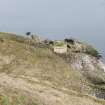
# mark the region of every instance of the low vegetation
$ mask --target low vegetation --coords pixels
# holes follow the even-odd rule
[[[65,42],[63,41],[55,41],[54,44],[54,46],[58,46],[61,47],[65,45]]]
[[[101,56],[98,51],[94,48],[90,46],[87,46],[85,53],[95,57],[99,59],[101,58]]]
[[[74,55],[72,53],[71,55],[68,53],[63,55],[55,54],[48,44],[44,43],[45,42],[40,43],[36,43],[34,42],[29,38],[24,37],[12,34],[4,33],[0,33],[0,95],[0,105],[105,105],[105,101],[103,100],[96,99],[95,97],[89,96],[93,88],[96,84],[92,82],[91,77],[87,77],[90,78],[88,79],[79,70],[75,70],[70,64],[71,62],[68,63],[63,57],[63,56],[67,56],[70,60],[70,56],[72,56],[76,59]],[[55,43],[56,46],[62,46],[65,44],[63,41],[59,43]],[[102,74],[98,72],[100,76],[96,77],[97,75],[93,78],[92,79],[97,80]],[[103,80],[104,82],[104,79],[100,79]],[[89,79],[91,80],[90,82]]]
[[[36,101],[31,99],[32,98],[28,98],[25,96],[17,96],[19,97],[13,96],[7,96],[9,97],[1,95],[0,98],[0,105],[39,105],[39,104],[34,102]]]

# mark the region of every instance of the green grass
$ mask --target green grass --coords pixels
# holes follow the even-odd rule
[[[5,96],[1,95],[0,98],[0,105],[38,105],[38,103],[34,102],[35,100],[34,101],[25,96],[10,96],[12,97],[8,96]]]
[[[8,102],[8,98],[4,96],[0,96],[0,105],[9,105]]]
[[[61,47],[65,45],[65,42],[63,41],[55,41],[54,44],[54,46],[58,46]]]

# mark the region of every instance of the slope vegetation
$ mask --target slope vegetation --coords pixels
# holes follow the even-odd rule
[[[0,105],[105,105],[105,102],[96,98],[91,96],[91,93],[95,86],[84,74],[80,69],[76,70],[76,69],[75,65],[71,63],[71,65],[70,66],[70,61],[67,60],[66,57],[70,57],[66,55],[61,55],[63,56],[54,53],[49,47],[49,46],[44,43],[40,43],[38,44],[34,42],[30,39],[12,34],[4,33],[0,33]],[[90,95],[85,95],[88,94]]]

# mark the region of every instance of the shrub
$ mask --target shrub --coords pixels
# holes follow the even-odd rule
[[[74,44],[76,42],[72,39],[64,39],[65,42],[72,44]]]
[[[88,48],[87,46],[85,53],[95,57],[99,59],[102,57],[97,50],[90,46]]]
[[[54,44],[55,46],[59,46],[60,47],[65,45],[64,41],[55,41]]]

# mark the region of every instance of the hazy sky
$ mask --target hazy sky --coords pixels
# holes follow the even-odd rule
[[[105,51],[105,4],[105,0],[0,0],[0,31],[9,32],[13,32],[17,33],[22,34],[28,31],[34,32],[39,34],[43,36],[43,37],[56,38],[62,38],[66,36],[67,37],[71,36],[77,38],[81,39],[81,40],[89,42],[95,46],[102,51]]]

